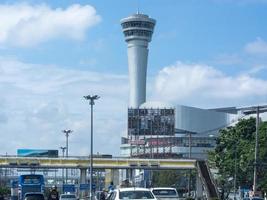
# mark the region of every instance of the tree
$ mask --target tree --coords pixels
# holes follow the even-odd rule
[[[4,186],[0,186],[0,196],[9,195],[10,193],[10,189],[8,187]]]
[[[177,184],[177,182],[182,175],[178,172],[180,171],[170,170],[163,170],[161,171],[154,171],[153,174],[153,186],[156,187],[165,187],[176,186]]]
[[[215,150],[209,153],[209,161],[210,165],[218,170],[217,177],[216,181],[221,189],[222,199],[226,199],[231,189],[233,189],[233,182],[235,174],[235,163],[237,168],[236,178],[238,187],[239,186],[252,189],[253,179],[254,154],[255,148],[255,134],[256,128],[255,123],[255,118],[250,118],[248,119],[241,119],[236,125],[220,130],[220,135],[216,142],[217,144]],[[267,191],[267,144],[267,122],[261,122],[259,129],[259,139],[258,168],[258,185],[261,190]]]

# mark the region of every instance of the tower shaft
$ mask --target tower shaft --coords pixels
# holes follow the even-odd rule
[[[132,41],[128,43],[128,56],[129,78],[130,91],[129,98],[129,107],[136,108],[137,108],[143,103],[146,101],[146,82],[147,66],[148,50],[147,46],[147,42],[143,41]]]

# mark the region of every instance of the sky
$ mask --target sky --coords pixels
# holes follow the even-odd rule
[[[157,20],[149,51],[147,79],[147,101],[160,101],[203,108],[256,105],[267,103],[267,0],[205,0],[201,1],[197,0],[134,0],[130,1],[120,0],[90,0],[84,1],[72,0],[58,1],[48,0],[11,1],[0,0],[0,106],[1,154],[15,155],[19,148],[36,149],[58,149],[65,146],[65,136],[61,130],[68,129],[73,130],[69,138],[69,156],[87,156],[90,152],[90,105],[82,96],[96,94],[100,96],[94,107],[94,153],[119,155],[120,137],[126,134],[127,122],[128,95],[129,91],[128,80],[127,48],[120,25],[120,19],[140,11]]]

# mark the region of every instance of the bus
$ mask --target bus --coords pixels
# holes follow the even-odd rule
[[[19,200],[23,200],[25,196],[26,193],[44,193],[45,185],[44,180],[44,176],[42,175],[33,174],[30,174],[26,175],[20,175],[18,181],[18,194]]]

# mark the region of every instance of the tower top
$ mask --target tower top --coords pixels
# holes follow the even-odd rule
[[[128,17],[124,18],[120,21],[122,26],[124,35],[125,37],[125,41],[127,42],[131,40],[144,40],[150,43],[154,28],[154,27],[156,23],[156,20],[153,19],[148,16],[149,15],[142,14],[138,12],[137,14],[134,14]]]

